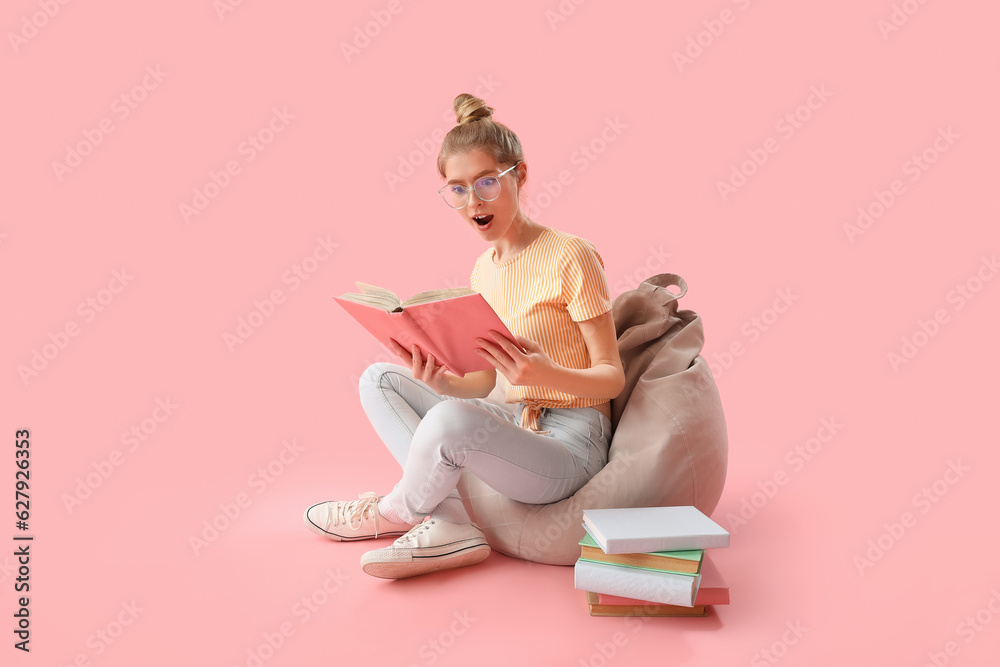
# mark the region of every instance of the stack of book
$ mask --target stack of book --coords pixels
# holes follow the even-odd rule
[[[693,506],[584,510],[584,527],[587,533],[581,541],[581,556],[575,566],[575,587],[586,592],[591,616],[705,616],[709,606],[729,603],[729,588],[705,550],[729,547],[729,533]]]

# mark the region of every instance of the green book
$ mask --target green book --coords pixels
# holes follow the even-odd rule
[[[606,554],[588,532],[579,543],[581,547],[581,559],[592,562],[596,562],[633,568],[692,575],[700,573],[704,550],[665,551],[644,553]]]

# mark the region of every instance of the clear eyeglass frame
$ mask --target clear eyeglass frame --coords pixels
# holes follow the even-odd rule
[[[494,201],[500,196],[501,192],[500,178],[517,167],[521,162],[514,163],[514,165],[495,176],[485,176],[477,180],[473,185],[471,189],[466,188],[465,197],[465,203],[459,206],[454,206],[452,202],[454,195],[452,190],[456,185],[465,188],[465,186],[460,184],[449,184],[442,187],[438,192],[450,208],[458,210],[468,205],[473,191],[483,201]],[[494,186],[488,182],[496,180],[496,194],[492,197],[484,197],[480,191]]]

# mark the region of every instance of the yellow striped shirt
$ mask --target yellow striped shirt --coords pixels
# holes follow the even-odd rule
[[[491,247],[478,258],[471,276],[471,288],[483,296],[511,332],[537,342],[551,359],[562,366],[575,369],[590,368],[591,362],[581,330],[575,323],[602,315],[612,308],[602,259],[590,241],[546,227],[538,237],[512,259],[499,264],[495,261],[495,249]],[[540,408],[588,407],[602,403],[607,399],[581,397],[540,386],[513,386],[498,372],[498,380],[505,389],[505,402],[521,402],[527,404],[522,416],[522,427],[537,430],[537,419]]]

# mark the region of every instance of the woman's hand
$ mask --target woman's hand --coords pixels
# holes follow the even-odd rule
[[[496,331],[490,330],[491,341],[479,337],[475,340],[481,347],[476,349],[477,354],[486,359],[513,385],[527,385],[548,386],[548,380],[555,365],[538,343],[523,337],[515,335],[516,345]]]
[[[410,367],[413,377],[429,386],[435,392],[442,395],[446,394],[450,386],[450,377],[446,373],[447,369],[443,366],[438,366],[432,354],[428,354],[425,360],[419,347],[414,343],[408,351],[394,339],[389,340],[392,350]]]

